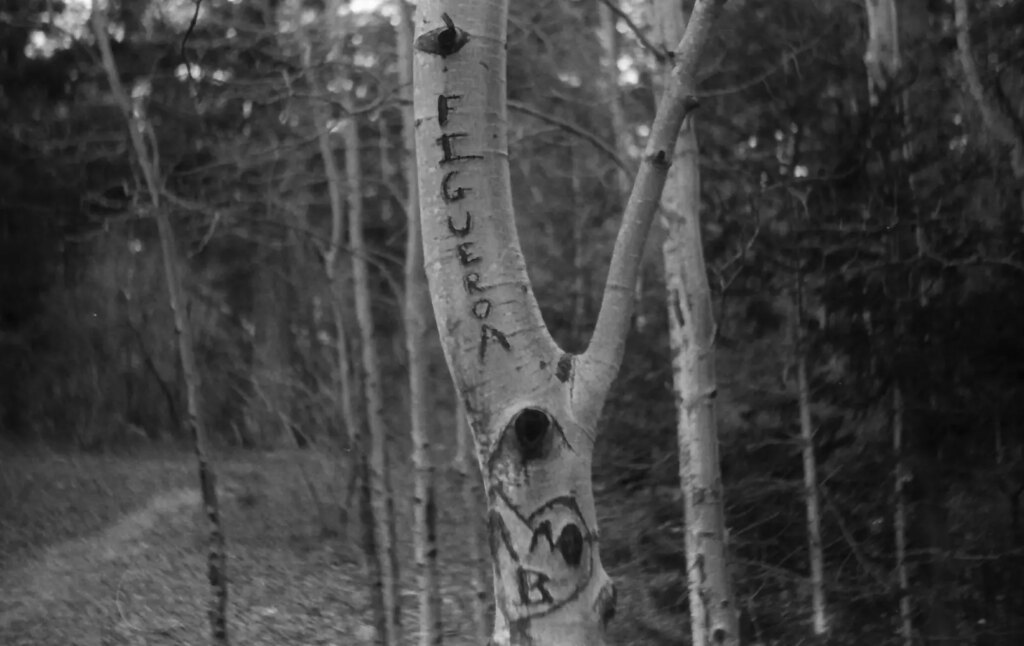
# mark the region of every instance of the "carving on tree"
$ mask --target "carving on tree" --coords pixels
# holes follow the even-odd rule
[[[471,422],[489,505],[488,521],[496,599],[493,645],[596,646],[605,643],[606,622],[614,615],[615,590],[601,563],[591,479],[591,459],[601,407],[620,364],[631,316],[638,261],[670,163],[669,152],[695,91],[694,72],[711,24],[724,0],[698,0],[689,32],[677,48],[675,73],[659,107],[613,253],[602,305],[591,344],[581,355],[570,355],[557,346],[545,326],[529,280],[514,223],[508,157],[505,75],[507,1],[425,0],[418,4],[414,100],[425,267],[444,354]]]

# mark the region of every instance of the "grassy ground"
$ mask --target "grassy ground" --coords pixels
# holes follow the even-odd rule
[[[209,643],[207,637],[204,533],[191,455],[183,452],[111,457],[40,454],[0,458],[0,643],[5,646],[186,645]],[[356,549],[338,536],[337,516],[327,502],[338,499],[339,475],[333,467],[339,460],[308,451],[267,454],[242,453],[219,460],[224,519],[229,542],[230,624],[233,644],[346,645],[370,643],[370,614]],[[471,631],[469,582],[472,565],[461,558],[465,547],[458,543],[468,522],[458,504],[441,505],[442,593],[447,644],[468,644]],[[676,641],[678,618],[668,620],[667,632],[648,634],[655,618],[643,587],[629,577],[627,535],[604,534],[619,544],[605,557],[620,586],[620,617],[613,625],[619,644]],[[409,526],[399,522],[406,631],[411,644],[416,622]],[[441,499],[457,500],[453,481],[442,481]],[[629,526],[634,522],[611,513],[604,525]],[[410,510],[400,504],[398,511],[408,517]]]

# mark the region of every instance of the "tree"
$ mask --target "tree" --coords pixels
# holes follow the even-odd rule
[[[374,536],[377,558],[380,563],[379,583],[382,587],[384,630],[384,643],[388,646],[397,646],[401,641],[399,579],[391,517],[393,512],[391,500],[392,490],[387,447],[387,430],[384,419],[383,385],[379,358],[374,337],[374,319],[371,307],[367,254],[363,231],[362,177],[360,155],[359,122],[352,117],[344,126],[345,166],[348,212],[348,228],[351,256],[357,326],[359,331],[363,377],[362,384],[369,435],[369,478],[371,486]]]
[[[403,309],[408,366],[410,399],[409,410],[415,474],[414,497],[414,542],[419,591],[419,643],[424,646],[442,643],[441,599],[438,585],[437,509],[427,403],[427,348],[429,328],[428,311],[429,301],[424,270],[415,153],[415,130],[411,100],[413,67],[412,44],[413,37],[412,8],[406,0],[398,0],[399,8],[398,47],[399,85],[411,101],[401,109],[405,177],[407,190],[406,211],[408,226],[404,271],[405,299]]]
[[[488,522],[497,609],[492,642],[499,645],[569,646],[604,643],[606,626],[615,610],[615,590],[601,564],[590,470],[597,420],[621,360],[632,309],[638,262],[671,161],[678,130],[695,97],[697,63],[723,0],[700,0],[676,52],[676,66],[660,102],[615,246],[596,326],[588,348],[578,356],[561,351],[544,325],[527,273],[513,219],[508,161],[505,88],[507,2],[483,3],[437,0],[420,3],[414,85],[419,183],[425,259],[432,303],[447,362],[470,419],[488,499]]]
[[[667,230],[663,251],[674,390],[676,398],[680,485],[683,493],[691,633],[694,645],[739,643],[738,610],[731,584],[726,536],[724,491],[721,474],[715,406],[717,390],[714,349],[716,328],[702,245],[699,153],[693,112],[684,119],[676,153],[663,193],[661,214]],[[655,3],[655,23],[661,31],[659,40],[666,50],[682,36],[686,19],[677,2],[661,0]]]
[[[975,58],[971,35],[971,26],[967,0],[954,0],[954,9],[958,58],[969,94],[980,112],[985,127],[999,143],[1010,148],[1010,158],[1012,173],[1018,184],[1024,183],[1024,126],[1002,92],[991,92],[984,85]],[[1024,217],[1024,189],[1021,189],[1021,213]]]
[[[117,106],[123,113],[133,152],[142,174],[145,189],[149,196],[151,211],[157,225],[167,290],[174,321],[174,328],[185,387],[187,419],[194,443],[204,512],[209,520],[208,579],[213,593],[209,613],[213,643],[219,646],[226,646],[229,642],[227,628],[228,585],[226,567],[227,555],[216,485],[216,474],[211,461],[208,437],[199,399],[200,377],[197,366],[195,346],[180,274],[177,246],[173,228],[161,199],[162,192],[155,149],[150,145],[156,138],[144,117],[136,116],[145,112],[144,104],[133,109],[132,101],[122,84],[110,44],[105,12],[94,5],[92,13],[92,29],[99,47],[104,70]]]

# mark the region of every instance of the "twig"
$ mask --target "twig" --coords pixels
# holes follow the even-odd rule
[[[545,122],[565,130],[585,140],[590,143],[607,156],[622,170],[628,174],[632,174],[632,170],[614,149],[595,135],[569,122],[519,102],[510,100],[506,103],[511,110],[534,117]]]
[[[654,45],[646,36],[640,28],[626,13],[610,0],[599,0],[624,22],[634,34],[643,47],[647,50],[651,52],[659,64],[667,61],[671,58],[672,53]]]

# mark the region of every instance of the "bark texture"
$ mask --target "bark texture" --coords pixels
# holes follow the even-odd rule
[[[508,159],[505,65],[507,0],[425,0],[418,5],[414,63],[417,152],[425,260],[431,298],[446,358],[471,422],[488,500],[488,523],[496,602],[494,645],[593,646],[605,643],[605,628],[614,611],[615,590],[601,564],[590,472],[596,424],[611,382],[617,372],[630,319],[639,257],[667,172],[674,142],[694,88],[694,73],[709,27],[722,2],[698,1],[691,27],[680,45],[674,74],[660,106],[613,254],[601,311],[590,346],[579,356],[560,350],[544,325],[527,274],[513,219]]]
[[[441,605],[438,582],[437,509],[427,405],[427,359],[425,351],[428,343],[429,322],[428,318],[429,298],[423,266],[423,251],[419,217],[418,183],[415,156],[415,130],[411,101],[402,110],[402,129],[405,152],[404,170],[407,189],[406,213],[408,221],[404,275],[405,292],[404,315],[406,348],[408,364],[410,403],[409,408],[415,476],[414,495],[414,538],[419,600],[419,645],[426,646],[441,644],[443,640]],[[406,0],[398,0],[399,8],[398,48],[400,85],[410,100],[412,93],[412,9]]]
[[[135,111],[130,98],[122,84],[109,41],[107,23],[104,11],[94,4],[91,21],[106,75],[116,102],[125,119],[135,157],[143,176],[157,226],[182,373],[186,389],[186,420],[194,441],[203,507],[209,526],[207,577],[213,593],[208,613],[213,644],[225,646],[229,643],[227,627],[228,588],[226,567],[227,561],[226,542],[220,517],[215,471],[211,461],[208,437],[202,414],[200,398],[200,377],[195,354],[195,346],[185,301],[185,295],[178,265],[176,240],[169,218],[161,200],[158,160],[151,145],[155,137],[144,117],[144,106]]]
[[[693,114],[684,121],[661,202],[666,235],[663,248],[674,387],[676,397],[680,479],[683,494],[686,529],[685,545],[689,583],[689,604],[693,645],[719,644],[734,645],[739,643],[739,617],[730,580],[714,399],[716,392],[714,341],[716,332],[701,239],[699,155]],[[656,0],[653,13],[659,33],[656,41],[670,47],[683,31],[686,19],[678,2]]]
[[[460,490],[465,518],[474,522],[481,517],[477,489],[473,482],[478,482],[478,470],[471,465],[471,454],[473,438],[464,405],[458,400],[455,415],[457,446],[454,467],[459,476]],[[472,576],[471,580],[472,596],[473,637],[476,644],[486,644],[488,640],[487,604],[488,592],[483,574],[483,553],[478,531],[474,527],[468,530],[466,553],[463,558],[471,564]]]

